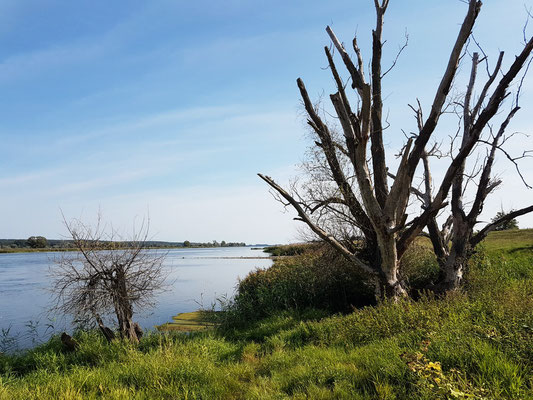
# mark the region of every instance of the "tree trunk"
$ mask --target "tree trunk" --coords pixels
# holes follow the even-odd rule
[[[117,295],[114,302],[115,310],[119,327],[119,331],[122,337],[125,337],[136,344],[139,340],[132,318],[133,316],[133,311],[131,303],[129,299],[126,284],[125,273],[120,269],[116,271],[116,283],[117,287],[116,293]]]
[[[135,325],[132,319],[133,312],[130,304],[118,304],[114,307],[119,325],[119,331],[122,337],[126,337],[133,342],[138,342],[138,337],[135,329]]]
[[[441,285],[443,291],[447,291],[454,290],[458,289],[462,284],[467,262],[468,257],[462,254],[460,254],[452,250],[444,265],[444,279]]]
[[[466,270],[467,264],[471,254],[470,240],[472,235],[472,230],[469,226],[468,221],[455,218],[453,228],[452,246],[445,260],[441,261],[441,266],[442,280],[438,286],[442,292],[459,289],[463,281],[463,277]]]
[[[378,234],[378,243],[380,252],[381,272],[379,282],[380,287],[376,294],[380,294],[382,297],[391,298],[396,301],[403,297],[407,296],[407,293],[404,282],[400,279],[399,270],[399,263],[398,254],[396,248],[396,241],[394,235],[386,234]]]

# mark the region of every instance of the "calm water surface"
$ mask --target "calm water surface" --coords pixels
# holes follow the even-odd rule
[[[259,250],[253,250],[249,247],[231,248],[179,249],[170,249],[164,263],[168,270],[167,290],[156,297],[157,306],[150,311],[138,313],[134,318],[145,328],[150,329],[154,326],[168,321],[177,313],[194,311],[201,307],[208,307],[220,296],[232,296],[239,278],[243,278],[251,271],[258,267],[266,267],[271,265],[271,259],[240,259],[223,257],[264,257],[268,255]],[[0,347],[15,346],[24,348],[45,340],[53,333],[71,329],[67,319],[60,315],[50,315],[48,311],[51,302],[49,270],[59,253],[16,253],[14,254],[0,254]],[[5,342],[7,337],[16,338],[16,344],[12,341]]]

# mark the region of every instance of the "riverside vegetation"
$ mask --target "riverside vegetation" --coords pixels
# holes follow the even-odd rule
[[[54,337],[47,343],[24,353],[0,356],[0,399],[70,399],[93,398],[120,399],[284,399],[526,399],[533,397],[533,230],[492,232],[479,249],[469,265],[463,289],[439,298],[420,292],[415,300],[404,299],[371,305],[372,292],[364,287],[347,265],[325,250],[311,246],[304,249],[277,248],[277,254],[300,253],[291,257],[279,258],[271,269],[254,271],[240,283],[235,298],[224,303],[222,313],[206,313],[219,325],[217,329],[186,335],[174,332],[147,334],[137,345],[118,340],[108,343],[98,332],[80,331],[74,335],[80,347],[74,352],[64,352],[59,337]],[[421,239],[404,261],[412,291],[435,278],[436,262]]]
[[[73,240],[67,240],[47,239],[42,236],[32,236],[27,239],[0,239],[0,253],[42,252],[53,252],[78,251]],[[191,242],[187,240],[180,242],[152,241],[144,241],[144,247],[150,249],[196,248],[225,247],[242,247],[247,245],[243,242],[227,242],[223,240],[219,242],[215,240],[211,242]],[[135,244],[122,241],[115,244],[118,246],[133,245]],[[113,244],[109,242],[101,241],[107,245]]]

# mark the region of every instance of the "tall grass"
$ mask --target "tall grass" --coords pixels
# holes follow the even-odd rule
[[[239,283],[237,294],[224,308],[226,312],[223,316],[231,326],[242,325],[247,325],[250,321],[263,318],[285,310],[300,312],[311,308],[324,310],[328,312],[348,312],[357,307],[374,303],[374,297],[372,288],[366,285],[364,278],[354,266],[338,256],[330,250],[315,246],[305,253],[288,258],[277,259],[272,267],[265,269],[259,269],[251,273]]]

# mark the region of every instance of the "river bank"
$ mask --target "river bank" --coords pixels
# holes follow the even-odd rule
[[[74,353],[65,352],[58,337],[23,355],[0,357],[0,399],[71,399],[92,398],[129,399],[133,398],[286,399],[525,399],[532,396],[533,283],[533,253],[524,251],[508,252],[497,251],[489,255],[489,262],[469,271],[469,293],[456,293],[443,299],[425,298],[418,301],[384,302],[376,307],[368,307],[343,316],[328,316],[319,311],[281,312],[239,328],[223,331],[212,330],[185,335],[178,333],[148,334],[137,347],[121,340],[108,344],[99,333],[80,332],[75,336],[80,348]]]
[[[31,351],[11,356],[0,356],[0,399],[70,399],[93,398],[126,399],[136,398],[201,399],[411,399],[415,400],[450,399],[533,399],[533,244],[531,231],[493,234],[480,248],[465,277],[466,283],[464,289],[440,298],[424,294],[418,300],[384,301],[376,306],[364,307],[345,314],[332,314],[323,310],[293,308],[290,301],[283,303],[289,308],[272,311],[265,318],[241,320],[236,326],[222,322],[219,328],[184,334],[177,331],[197,315],[176,316],[176,331],[146,334],[138,345],[118,340],[108,344],[99,332],[79,332],[75,335],[80,347],[74,352],[65,352],[58,336]],[[283,257],[283,263],[289,265],[291,259]],[[291,294],[299,295],[295,286]]]

